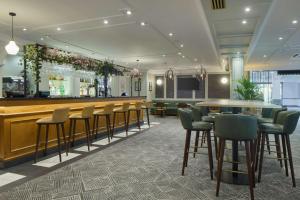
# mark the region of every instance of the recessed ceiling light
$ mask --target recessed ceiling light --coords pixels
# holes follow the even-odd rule
[[[145,26],[147,24],[145,22],[141,22],[140,24],[141,26]]]
[[[169,33],[169,36],[172,37],[173,35],[173,33]]]
[[[183,56],[182,54],[182,58],[185,58],[184,54]]]
[[[164,54],[161,56],[166,57],[166,55]]]
[[[42,41],[45,39],[42,37],[39,39]]]
[[[131,10],[127,10],[126,13],[127,15],[131,15],[132,14]]]
[[[183,48],[184,46],[184,44],[180,44],[180,47]]]
[[[263,55],[264,58],[268,57],[266,56],[268,55]]]
[[[196,58],[194,58],[194,61],[197,62],[199,60]]]
[[[247,22],[248,21],[244,20],[243,19],[242,24],[247,24]]]
[[[108,24],[109,23],[108,20],[105,19],[103,22],[104,24]]]
[[[292,22],[293,24],[297,24],[298,22],[298,20],[293,20]]]
[[[283,37],[279,37],[278,40],[283,40]]]
[[[240,54],[239,50],[237,53],[238,54]]]
[[[69,46],[67,45],[64,47],[69,48]]]
[[[251,10],[251,8],[250,7],[246,7],[245,10],[245,12],[250,12]]]
[[[59,27],[56,28],[57,31],[61,31],[61,28]]]
[[[181,55],[183,53],[179,52],[178,51],[178,55]]]
[[[26,31],[27,31],[27,28],[24,28],[21,30]]]

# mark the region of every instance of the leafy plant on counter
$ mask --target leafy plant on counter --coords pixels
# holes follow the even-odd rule
[[[240,98],[240,99],[247,100],[263,100],[263,96],[261,92],[260,92],[258,87],[255,83],[251,82],[249,78],[243,77],[242,79],[238,80],[238,85],[236,89],[235,88],[235,92],[237,92]]]

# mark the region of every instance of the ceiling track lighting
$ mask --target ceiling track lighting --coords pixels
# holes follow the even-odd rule
[[[6,52],[10,55],[15,55],[19,52],[19,48],[16,43],[15,44],[14,37],[13,18],[14,17],[16,16],[16,13],[12,12],[9,12],[9,14],[12,18],[11,29],[11,39],[7,45],[5,47]]]

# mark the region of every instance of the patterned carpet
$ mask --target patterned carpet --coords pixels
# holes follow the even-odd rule
[[[208,170],[208,160],[206,155],[197,155],[195,159],[190,156],[188,167],[185,176],[180,176],[182,160],[185,134],[177,117],[168,117],[166,118],[155,118],[160,124],[99,151],[92,153],[81,159],[24,183],[1,193],[0,199],[11,200],[29,199],[40,200],[48,199],[65,200],[137,200],[176,199],[180,200],[213,199],[249,199],[249,192],[247,186],[240,186],[221,183],[220,196],[215,198],[216,180],[211,181]],[[297,133],[293,135],[292,139],[294,162],[298,187],[292,188],[291,178],[285,176],[277,161],[273,160],[265,160],[262,181],[255,189],[255,199],[300,199],[300,129],[298,128]],[[215,160],[213,165],[217,166]]]

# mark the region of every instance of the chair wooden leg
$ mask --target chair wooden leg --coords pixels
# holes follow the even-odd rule
[[[188,143],[187,152],[186,162],[185,165],[186,163],[185,167],[189,166],[188,165],[189,154],[190,148],[191,132],[190,130]]]
[[[61,126],[63,137],[65,148],[66,154],[68,157],[68,147],[66,139],[65,132],[64,123],[62,123]]]
[[[249,185],[251,200],[254,200],[253,183],[253,180],[252,165],[251,166],[252,160],[250,150],[249,141],[245,141],[246,157],[247,166],[248,174]]]
[[[285,135],[281,135],[282,139],[282,146],[283,150],[284,162],[285,168],[286,176],[289,176],[288,170],[287,155],[287,151],[286,153],[287,149],[286,151],[287,146],[286,144],[286,140],[284,136]]]
[[[59,158],[60,162],[62,162],[61,151],[60,137],[60,133],[59,124],[56,124],[57,139],[58,145]]]
[[[70,151],[70,147],[72,134],[73,126],[73,120],[70,120],[69,134],[68,141],[68,153]]]
[[[111,123],[111,119],[110,115],[108,115],[108,119],[109,129],[109,137],[113,137],[110,135],[112,134]]]
[[[251,160],[252,174],[253,186],[255,189],[255,183],[256,185],[255,178],[256,180],[255,175],[255,168],[256,152],[256,144],[257,140],[255,139],[256,140],[251,140],[250,143]]]
[[[98,137],[99,121],[100,116],[98,114],[96,117],[96,126],[95,139],[99,138]]]
[[[216,160],[218,160],[218,156],[219,152],[218,147],[218,139],[215,135],[214,137],[214,142],[215,150]]]
[[[285,134],[286,141],[288,153],[288,158],[290,166],[291,173],[292,179],[293,187],[296,187],[296,183],[295,178],[294,169],[292,155],[290,140],[289,135]]]
[[[116,113],[115,111],[113,114],[113,126],[111,134],[111,139],[113,137],[115,129]]]
[[[148,125],[150,129],[150,124],[149,113],[149,109],[147,107],[146,110],[147,119]]]
[[[197,130],[195,139],[194,152],[193,157],[195,158],[196,153],[198,150],[199,136],[199,130],[198,132]],[[203,132],[202,135],[204,134]]]
[[[129,122],[127,120],[126,116],[126,112],[123,112],[124,124],[125,122],[124,127],[126,131],[126,135],[128,136],[128,126]],[[130,112],[129,110],[128,112]]]
[[[96,122],[97,115],[94,115],[93,118],[93,123],[92,136],[95,137],[96,140],[97,129]]]
[[[262,135],[260,131],[259,130],[257,137],[256,148],[255,146],[256,150],[255,163],[255,170],[256,172],[258,168],[259,154],[260,150],[261,140]]]
[[[48,155],[47,154],[47,148],[48,142],[49,128],[49,124],[47,124],[46,127],[46,132],[45,143],[44,156]]]
[[[266,135],[266,140],[268,153],[271,154],[270,145],[269,139],[269,135],[267,133]]]
[[[207,140],[208,150],[209,166],[210,170],[211,180],[213,180],[213,167],[214,169],[213,164],[213,160],[212,151],[211,138],[210,131],[207,131]]]
[[[186,166],[189,149],[188,150],[189,144],[188,144],[190,141],[191,132],[192,131],[188,130],[187,129],[186,136],[184,151],[183,163],[182,168],[182,176],[184,175],[185,169]]]
[[[89,132],[88,119],[83,120],[85,121],[86,136],[87,143],[88,149],[89,152],[90,150],[90,141]]]
[[[220,183],[222,174],[222,169],[223,161],[225,146],[225,140],[220,138],[219,142],[220,144],[218,161],[218,164],[217,179],[216,196],[219,196]]]
[[[110,130],[109,125],[110,127],[109,122],[109,115],[105,115],[106,119],[106,125],[107,131],[108,141],[110,144]]]
[[[75,141],[76,127],[77,120],[74,120],[73,127],[72,141],[72,147],[74,147]]]
[[[35,154],[34,163],[38,162],[37,161],[38,154],[39,142],[40,138],[41,126],[42,125],[38,124],[37,131],[36,146],[35,150]]]
[[[140,130],[141,130],[140,123],[140,110],[136,110],[137,120],[137,125],[139,129]]]
[[[258,182],[262,181],[261,180],[262,166],[263,164],[264,150],[266,136],[263,132],[262,134],[261,145],[260,156],[259,167],[258,178]]]
[[[274,135],[276,148],[277,156],[278,160],[280,163],[281,169],[283,167],[281,153],[281,149],[279,137],[278,135]]]

